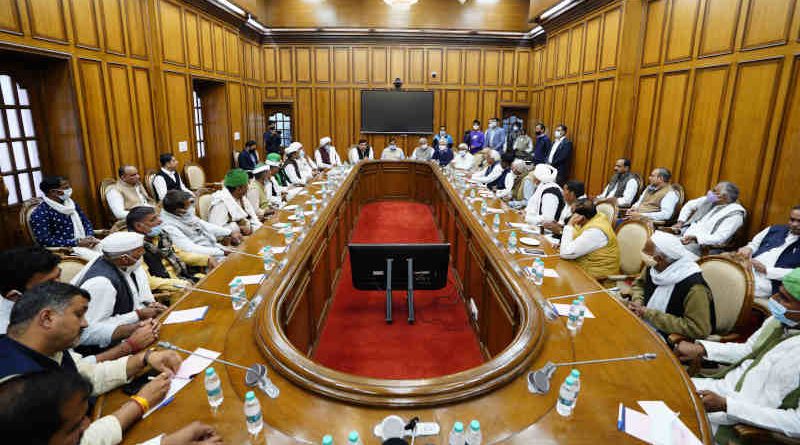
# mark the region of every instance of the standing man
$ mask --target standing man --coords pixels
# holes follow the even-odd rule
[[[484,146],[493,149],[499,153],[503,153],[503,149],[506,139],[506,132],[504,128],[498,126],[498,117],[489,118],[488,128],[485,133],[484,138]]]
[[[256,141],[250,140],[246,142],[244,150],[240,152],[238,158],[238,162],[239,168],[247,171],[251,171],[259,161],[258,157]]]
[[[124,220],[127,215],[129,209],[139,206],[154,206],[154,203],[142,185],[140,180],[140,176],[136,167],[131,165],[124,165],[118,169],[119,178],[118,181],[107,189],[106,194],[106,198],[109,206],[114,216],[118,220]]]
[[[551,145],[551,141],[549,137],[546,133],[546,128],[544,124],[540,122],[535,125],[534,130],[536,136],[533,152],[533,158],[534,164],[545,163],[547,160]]]
[[[556,181],[559,185],[563,185],[569,175],[573,144],[566,136],[567,132],[567,128],[564,124],[560,124],[554,133],[555,141],[549,151],[546,162],[558,170],[558,176]]]
[[[269,124],[269,130],[264,133],[264,144],[267,155],[271,153],[276,153],[281,154],[281,138],[280,133],[276,129],[275,123],[273,122]]]
[[[445,142],[448,148],[452,149],[454,142],[452,136],[448,134],[444,125],[440,125],[439,133],[434,136],[433,141],[433,146],[438,147],[441,142]]]
[[[152,185],[156,196],[154,197],[158,202],[162,201],[168,190],[182,190],[194,194],[185,185],[182,181],[177,169],[178,165],[178,161],[172,153],[165,153],[160,155],[159,159],[161,168],[156,174],[152,181]]]
[[[479,130],[481,125],[480,121],[476,119],[473,122],[471,130],[465,134],[464,143],[468,144],[470,154],[475,155],[484,148],[485,142],[485,138],[484,133]]]

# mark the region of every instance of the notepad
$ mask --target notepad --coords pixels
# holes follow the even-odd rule
[[[259,284],[263,281],[264,275],[262,274],[257,274],[253,275],[249,275],[241,276],[236,277],[241,279],[243,284],[246,285],[250,285]]]
[[[164,325],[198,321],[199,321],[204,319],[208,310],[209,306],[204,306],[183,310],[172,311],[163,322]]]
[[[549,269],[545,268],[544,271],[544,277],[557,278],[561,277],[560,276],[554,269]]]
[[[285,252],[287,248],[286,246],[275,246],[271,247],[272,254],[281,254]]]
[[[568,316],[571,304],[558,303],[551,303],[555,308],[560,316]],[[584,318],[596,318],[594,314],[590,311],[588,307],[585,307]]]
[[[487,207],[487,209],[486,209],[488,213],[496,214],[500,214],[504,213],[504,210],[500,208]]]

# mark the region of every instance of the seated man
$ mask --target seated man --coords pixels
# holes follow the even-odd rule
[[[511,165],[512,173],[514,173],[514,181],[509,194],[503,194],[502,199],[507,200],[509,206],[515,209],[521,209],[527,205],[527,201],[533,193],[534,189],[532,177],[529,180],[529,174],[532,169],[521,159],[515,159]]]
[[[556,182],[557,174],[557,170],[553,167],[547,164],[538,164],[533,170],[534,182],[536,188],[528,202],[525,211],[525,221],[530,224],[536,225],[540,225],[547,222],[559,220],[566,206],[566,204],[561,187]]]
[[[542,223],[543,227],[557,235],[561,234],[564,227],[569,221],[572,215],[572,206],[580,199],[588,198],[585,194],[585,188],[584,183],[576,180],[568,180],[563,187],[563,195],[565,202],[565,207],[562,212],[560,218],[556,221],[549,221]]]
[[[297,186],[305,186],[308,180],[303,176],[300,165],[298,162],[299,153],[303,148],[302,144],[298,142],[292,142],[285,150],[286,159],[283,167],[283,171],[286,176],[289,184]]]
[[[665,336],[673,333],[700,340],[710,335],[715,330],[715,314],[711,291],[704,280],[700,268],[695,261],[687,256],[685,249],[678,239],[663,232],[657,230],[646,243],[642,251],[646,266],[641,275],[634,283],[632,289],[632,300],[629,306],[632,312],[647,322]]]
[[[434,152],[433,148],[428,145],[428,139],[422,136],[419,140],[419,146],[415,148],[412,154],[411,159],[425,161],[429,161],[433,158]]]
[[[239,154],[237,162],[238,164],[238,168],[240,168],[247,171],[251,171],[259,161],[258,156],[257,144],[254,140],[250,140],[245,143],[245,147]]]
[[[162,220],[154,208],[141,206],[131,209],[126,219],[127,231],[139,233],[144,236],[144,245],[143,265],[147,275],[150,289],[154,291],[174,292],[197,282],[207,270],[213,269],[217,264],[213,256],[183,251],[175,248],[168,233],[163,230]],[[201,272],[197,273],[190,272],[190,267]]]
[[[304,148],[302,148],[298,151],[297,164],[300,170],[301,177],[307,183],[312,180],[312,179],[320,169],[318,167],[316,163],[308,156],[307,156]]]
[[[177,170],[178,166],[178,161],[172,153],[162,153],[159,157],[161,167],[152,180],[152,184],[155,194],[154,198],[159,202],[163,199],[167,192],[171,190],[182,190],[194,194],[186,186],[183,182]]]
[[[262,225],[260,220],[249,200],[245,198],[248,187],[249,175],[242,169],[232,169],[226,174],[223,181],[224,187],[212,194],[208,220],[212,224],[229,229],[233,232],[238,232],[245,236],[250,235]]]
[[[165,305],[155,302],[149,286],[146,272],[141,267],[144,250],[144,237],[138,233],[128,232],[116,232],[105,238],[101,244],[103,254],[89,263],[73,278],[72,283],[88,292],[92,296],[86,315],[89,325],[81,335],[81,350],[85,353],[99,353],[127,338],[140,326],[139,322],[154,318],[166,310]]]
[[[270,153],[267,157],[266,163],[269,167],[270,177],[270,181],[272,185],[274,193],[281,198],[282,202],[284,200],[290,189],[288,179],[281,167],[282,167],[281,158],[279,154],[275,153]]]
[[[479,183],[488,184],[494,181],[502,175],[503,169],[500,162],[501,158],[500,153],[494,150],[489,150],[486,156],[485,155],[486,163],[485,170],[478,170],[471,175],[471,181]]]
[[[584,197],[579,199],[572,204],[573,209],[571,218],[563,228],[560,249],[561,258],[573,260],[593,278],[605,277],[619,273],[620,255],[616,235],[607,216],[597,212],[595,205],[590,199]]]
[[[162,203],[164,210],[161,215],[164,225],[163,229],[170,237],[177,248],[187,252],[212,256],[220,261],[226,254],[218,240],[229,236],[234,244],[240,243],[242,239],[239,232],[233,233],[230,229],[215,225],[203,220],[196,215],[194,207],[195,198],[191,194],[178,190],[167,192]],[[278,154],[271,153],[270,156]]]
[[[710,341],[682,342],[675,346],[675,351],[681,361],[689,361],[701,357],[712,361],[733,364],[708,378],[692,378],[708,415],[716,442],[721,444],[738,443],[735,431],[729,425],[742,423],[774,431],[793,437],[800,436],[800,414],[798,410],[798,395],[800,388],[798,369],[800,365],[800,337],[797,327],[800,322],[800,269],[795,269],[783,278],[783,284],[768,302],[772,316],[766,319],[760,328],[743,343],[719,343]]]
[[[681,235],[681,240],[687,249],[696,255],[701,255],[703,246],[722,245],[729,241],[743,224],[746,211],[738,202],[739,188],[726,180],[719,183],[705,196],[691,200],[685,204],[681,210],[676,224],[671,227],[672,232]]]
[[[446,144],[445,140],[441,140],[439,143],[437,148],[432,157],[432,159],[438,162],[441,167],[445,167],[454,159],[454,154],[451,147]]]
[[[502,169],[500,176],[493,181],[487,184],[487,187],[495,192],[497,198],[502,198],[510,194],[515,180],[515,175],[511,169],[511,165],[514,160],[514,155],[511,153],[505,153],[501,156],[501,160],[500,164]]]
[[[59,256],[44,248],[37,246],[29,246],[16,248],[0,252],[0,334],[5,334],[8,326],[10,314],[14,305],[22,296],[25,291],[41,283],[58,280],[61,274],[59,264],[61,260]]]
[[[396,146],[396,137],[390,137],[389,141],[389,145],[382,151],[381,158],[383,160],[401,160],[405,159],[405,155],[402,149]]]
[[[94,248],[100,241],[94,237],[92,224],[76,202],[71,199],[72,189],[67,179],[60,176],[44,176],[39,186],[43,194],[43,203],[36,207],[30,215],[30,225],[36,242],[45,247],[82,247],[90,249]]]
[[[607,202],[615,200],[618,207],[622,208],[629,207],[633,204],[639,189],[639,183],[636,177],[630,171],[631,163],[630,159],[625,158],[621,158],[616,160],[614,167],[614,173],[601,194],[595,197],[596,203]]]
[[[318,148],[314,152],[316,164],[320,170],[324,169],[328,169],[335,166],[340,166],[342,163],[336,148],[332,144],[331,138],[326,136],[320,139]]]
[[[374,152],[373,148],[369,145],[367,139],[360,139],[357,145],[351,148],[349,152],[349,160],[353,165],[360,161],[368,159],[370,160],[374,159]]]
[[[81,375],[88,380],[93,388],[93,395],[103,394],[125,383],[149,366],[162,374],[148,383],[132,398],[115,411],[91,423],[84,433],[82,444],[115,444],[121,442],[123,431],[143,416],[146,406],[154,406],[164,398],[170,386],[170,379],[180,367],[181,359],[177,352],[148,350],[111,361],[99,363],[76,354],[70,348],[79,342],[81,331],[87,327],[86,315],[90,301],[90,294],[84,290],[65,283],[44,283],[26,292],[12,312],[7,336],[0,336],[0,381],[4,381],[13,376],[22,376],[49,370]]]
[[[140,180],[140,176],[136,167],[130,165],[126,165],[119,168],[118,172],[119,178],[115,184],[107,188],[106,193],[106,199],[111,210],[115,218],[119,220],[124,220],[129,210],[134,207],[141,206],[154,206],[155,202],[149,197]]]
[[[666,168],[656,168],[650,173],[649,180],[650,185],[644,190],[639,199],[627,212],[627,217],[638,218],[646,218],[656,222],[664,222],[671,219],[679,199],[679,195],[673,188],[670,182],[671,174]]]
[[[89,407],[89,398],[92,394],[92,384],[77,373],[50,370],[15,377],[0,383],[0,430],[8,437],[25,438],[27,444],[91,445],[117,443],[109,438],[116,438],[117,426],[115,425],[106,433],[102,431],[102,437],[96,437],[99,432],[97,427],[90,431]],[[142,445],[200,445],[223,444],[222,440],[211,427],[198,422],[194,422],[170,435],[162,435],[147,442]]]
[[[280,194],[273,191],[273,185],[271,181],[271,177],[270,166],[260,162],[252,171],[253,177],[250,181],[247,193],[247,197],[260,219],[262,219],[275,213],[274,208],[279,206],[281,202]]]
[[[458,148],[457,152],[454,157],[453,162],[453,166],[458,170],[466,171],[471,169],[474,161],[473,156],[469,151],[467,144],[463,143],[460,143],[457,148]]]
[[[444,125],[441,125],[438,133],[434,136],[433,141],[433,146],[436,147],[440,146],[443,142],[446,147],[452,149],[453,147],[454,141],[451,135],[448,134]]]
[[[788,225],[776,225],[768,227],[757,234],[749,244],[738,250],[736,255],[749,262],[754,272],[754,286],[755,296],[759,298],[767,298],[777,292],[782,279],[793,269],[800,267],[800,205],[795,205],[790,212]]]

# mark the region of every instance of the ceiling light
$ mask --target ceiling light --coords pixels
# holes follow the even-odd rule
[[[401,9],[409,9],[411,5],[416,4],[419,0],[383,0],[385,3],[394,8]]]
[[[354,32],[369,32],[369,28],[321,28],[321,31],[328,32],[349,32],[347,33]]]
[[[228,0],[207,0],[216,6],[225,10],[235,15],[244,16],[246,15],[246,11],[241,8],[235,4]]]
[[[527,38],[533,38],[539,35],[544,33],[546,31],[540,26],[536,26],[536,27],[530,30],[525,36]]]
[[[540,19],[544,20],[549,18],[554,17],[564,12],[576,3],[576,0],[563,0],[540,15]]]
[[[251,28],[263,34],[268,32],[268,29],[263,25],[256,20],[251,17],[253,16],[248,15],[248,18],[246,24]]]

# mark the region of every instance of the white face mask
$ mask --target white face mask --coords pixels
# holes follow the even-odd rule
[[[490,122],[489,125],[490,128],[495,128],[497,124],[494,122]]]
[[[142,265],[143,261],[141,257],[135,262],[135,263],[129,266],[120,269],[124,272],[129,275],[139,269]]]
[[[563,136],[563,133],[564,132],[556,130],[554,134],[556,138],[559,138]]]
[[[650,267],[654,267],[658,264],[654,257],[650,255],[643,252],[641,252],[641,258],[645,265],[645,266]]]
[[[473,125],[473,129],[475,130],[479,130],[480,126],[479,128],[479,125]]]
[[[420,147],[424,148],[428,148],[428,144],[426,143],[424,143],[420,145],[422,146]]]
[[[63,201],[66,201],[70,199],[72,194],[73,190],[72,188],[67,188],[62,191],[62,195],[61,196]]]

